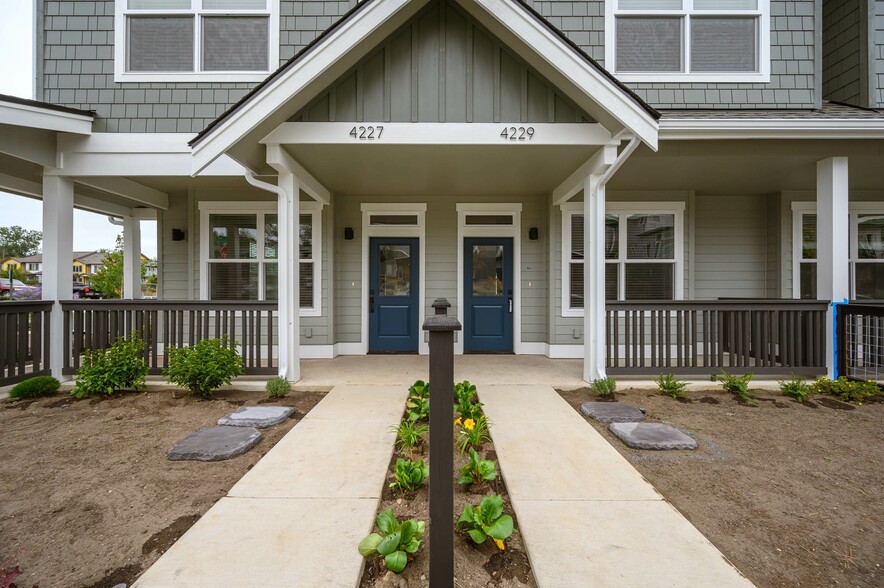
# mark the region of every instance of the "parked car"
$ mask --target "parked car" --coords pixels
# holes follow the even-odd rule
[[[39,299],[41,293],[41,287],[28,285],[16,279],[0,278],[0,299],[29,300]]]
[[[88,285],[81,282],[75,281],[73,284],[73,299],[101,299],[106,298],[104,294],[92,288]]]

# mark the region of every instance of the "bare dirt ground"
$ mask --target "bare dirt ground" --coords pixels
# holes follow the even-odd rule
[[[840,586],[877,588],[884,585],[884,425],[884,403],[877,402],[855,407],[830,398],[815,397],[806,405],[772,392],[753,392],[759,401],[755,406],[739,403],[733,396],[718,390],[688,393],[686,400],[678,401],[650,390],[617,392],[617,400],[647,409],[646,420],[669,423],[696,438],[699,448],[693,452],[655,452],[629,449],[613,436],[603,424],[587,419],[654,487],[712,541],[734,565],[759,587],[807,587]],[[597,397],[587,389],[559,393],[575,408]]]
[[[101,588],[132,581],[164,552],[325,395],[320,392],[295,392],[271,404],[296,407],[293,417],[279,426],[262,430],[263,437],[255,448],[240,457],[220,462],[167,461],[166,452],[176,442],[240,406],[267,403],[266,394],[255,392],[219,392],[215,400],[201,400],[175,392],[128,393],[108,398],[76,401],[63,394],[35,401],[0,401],[0,568],[20,567],[22,574],[13,581],[19,588]]]

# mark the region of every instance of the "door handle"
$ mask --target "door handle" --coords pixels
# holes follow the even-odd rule
[[[374,290],[370,290],[369,301],[370,309],[370,313],[374,313],[374,302],[375,304]]]
[[[508,290],[508,301],[509,313],[512,314],[513,312],[513,301],[512,290]]]

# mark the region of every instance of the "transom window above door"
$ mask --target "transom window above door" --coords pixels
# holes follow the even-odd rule
[[[641,82],[750,82],[769,81],[770,37],[769,0],[607,0],[606,5],[606,66],[624,81]]]
[[[225,81],[234,82],[261,81],[274,68],[278,58],[279,32],[279,0],[117,0],[115,20],[115,81]]]

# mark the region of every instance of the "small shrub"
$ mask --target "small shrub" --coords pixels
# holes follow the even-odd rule
[[[457,529],[461,530],[462,526],[466,529],[471,539],[478,544],[483,544],[490,536],[501,551],[505,550],[504,541],[514,532],[512,516],[503,514],[503,498],[499,495],[485,496],[478,506],[466,505],[457,523]]]
[[[485,442],[491,440],[489,433],[490,422],[484,415],[476,419],[464,419],[460,425],[462,427],[456,443],[462,455],[470,448],[478,448]]]
[[[418,550],[423,542],[421,538],[426,530],[426,522],[412,519],[400,523],[393,514],[391,509],[387,509],[376,517],[376,525],[383,534],[371,533],[358,544],[358,552],[365,558],[377,554],[384,558],[386,567],[396,573],[403,572],[409,560]]]
[[[800,402],[804,402],[811,393],[811,388],[804,379],[793,375],[790,380],[778,382],[782,393],[785,396],[790,397]]]
[[[143,357],[144,351],[144,343],[138,335],[134,333],[127,339],[118,339],[108,349],[87,350],[84,354],[83,363],[78,372],[77,381],[71,394],[78,398],[82,398],[96,394],[112,394],[126,389],[143,390],[149,367]]]
[[[814,393],[831,395],[844,401],[854,403],[861,405],[867,398],[882,394],[880,387],[873,381],[869,380],[865,381],[850,380],[843,376],[834,381],[827,378],[818,378],[810,387]]]
[[[593,380],[590,384],[590,389],[599,396],[605,397],[609,397],[614,395],[616,391],[616,381],[610,377]]]
[[[755,399],[749,394],[749,383],[753,377],[753,373],[747,373],[742,376],[734,376],[722,369],[721,374],[712,376],[712,380],[720,382],[725,391],[735,394],[743,402],[752,404],[756,403]]]
[[[428,426],[419,424],[409,419],[405,419],[397,427],[393,427],[397,433],[396,448],[401,451],[411,451],[420,441],[422,435],[428,431]]]
[[[454,389],[455,403],[455,410],[462,421],[467,419],[478,420],[482,415],[482,409],[483,403],[479,402],[477,398],[476,387],[468,381],[464,381],[455,385]]]
[[[418,380],[408,389],[409,393],[409,398],[415,397],[420,398],[429,398],[430,390],[430,385],[422,380]]]
[[[480,460],[477,453],[473,448],[469,448],[470,459],[461,469],[461,476],[458,480],[458,483],[464,485],[474,485],[479,486],[498,477],[495,462],[491,460]]]
[[[46,396],[55,394],[58,390],[60,386],[60,382],[56,378],[49,376],[38,376],[23,381],[15,385],[9,392],[9,398],[33,398],[41,396]]]
[[[279,376],[269,380],[266,384],[265,389],[269,396],[273,398],[281,398],[286,396],[291,390],[291,385],[289,381],[283,377]]]
[[[406,408],[408,415],[408,420],[415,422],[428,420],[430,402],[428,397],[424,398],[415,396],[416,397],[409,397],[406,402]]]
[[[212,396],[214,391],[222,385],[231,383],[233,378],[244,373],[242,358],[236,350],[237,342],[231,346],[226,335],[219,339],[205,339],[190,347],[171,347],[166,350],[168,364],[163,371],[169,382],[179,385],[195,395],[208,398]]]
[[[670,396],[674,399],[678,399],[685,396],[685,390],[687,386],[687,382],[677,379],[671,374],[661,374],[655,382],[657,385],[660,392]]]
[[[414,461],[398,458],[394,468],[394,481],[390,484],[390,488],[403,492],[416,490],[427,478],[429,474],[429,465],[421,460]]]

